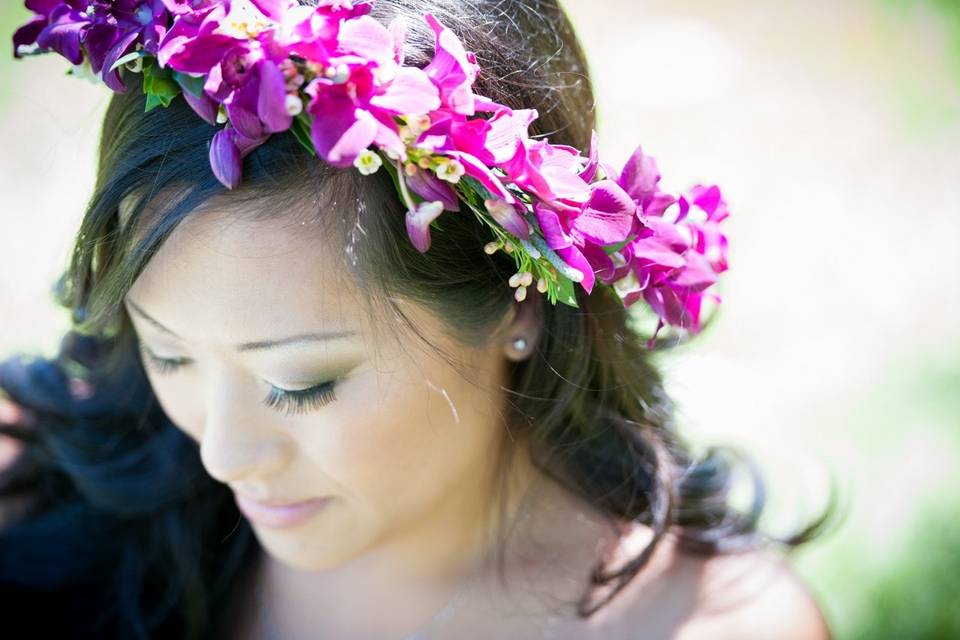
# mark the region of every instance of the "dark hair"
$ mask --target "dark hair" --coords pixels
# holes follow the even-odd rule
[[[122,298],[168,235],[201,204],[225,192],[208,168],[207,149],[215,129],[195,115],[182,99],[146,113],[138,75],[127,73],[128,92],[114,96],[105,117],[96,188],[79,231],[71,263],[55,289],[58,301],[72,311],[73,325],[54,360],[20,357],[0,363],[0,386],[37,417],[31,430],[4,429],[31,444],[3,478],[1,497],[28,491],[34,500],[29,515],[0,532],[0,588],[5,606],[41,592],[74,606],[58,613],[76,636],[83,628],[99,635],[209,637],[222,631],[221,615],[235,581],[258,555],[258,545],[224,487],[205,474],[196,445],[165,417],[146,380]],[[764,500],[761,481],[755,477],[754,504],[743,513],[730,507],[728,495],[737,465],[750,465],[728,450],[713,448],[697,459],[678,436],[671,406],[642,335],[612,291],[600,286],[588,297],[578,290],[578,307],[551,305],[539,296],[524,304],[541,304],[543,331],[532,358],[512,365],[507,400],[511,433],[529,438],[535,465],[618,522],[637,521],[654,529],[650,545],[615,571],[597,565],[593,584],[613,587],[603,599],[591,603],[588,588],[579,610],[585,617],[607,602],[642,568],[663,536],[674,532],[683,548],[703,554],[745,548],[767,541],[756,529]],[[406,318],[392,297],[399,293],[434,310],[463,342],[480,345],[514,302],[507,280],[515,269],[511,257],[482,251],[490,238],[472,216],[442,215],[431,249],[423,255],[407,241],[403,208],[385,171],[366,177],[317,162],[289,135],[276,135],[244,161],[244,185],[227,198],[270,199],[255,215],[267,215],[314,197],[311,220],[344,245],[344,266],[371,294],[368,299],[382,311]],[[399,13],[411,24],[406,63],[425,66],[433,50],[433,36],[418,20],[428,10],[454,29],[482,65],[475,91],[512,107],[539,110],[531,134],[586,150],[595,124],[592,89],[583,53],[568,19],[555,0],[462,1],[379,0],[373,15],[385,23]],[[94,391],[89,398],[70,393],[72,377],[86,381]],[[815,534],[822,519],[783,542],[795,545]],[[504,437],[498,473],[508,469],[512,438]]]

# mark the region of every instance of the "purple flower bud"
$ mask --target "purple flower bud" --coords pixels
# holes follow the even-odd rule
[[[234,141],[229,127],[225,127],[214,136],[210,146],[209,155],[211,167],[218,180],[229,189],[234,189],[239,185],[242,177],[242,160],[240,151]]]
[[[444,211],[444,204],[439,201],[421,203],[415,210],[408,211],[406,215],[406,226],[409,238],[416,249],[423,254],[429,249],[431,242],[429,225]]]

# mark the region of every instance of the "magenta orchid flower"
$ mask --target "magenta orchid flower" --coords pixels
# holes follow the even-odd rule
[[[422,17],[434,36],[433,58],[422,68],[405,65],[406,24],[398,19],[385,27],[372,17],[373,0],[322,0],[305,4],[297,0],[24,0],[33,17],[13,35],[14,55],[54,50],[75,65],[87,63],[115,91],[125,90],[120,71],[143,72],[148,109],[180,96],[211,125],[224,125],[212,138],[208,154],[213,175],[230,190],[241,185],[244,158],[272,136],[292,129],[298,140],[327,163],[344,169],[353,165],[364,175],[389,170],[406,209],[406,228],[411,244],[422,253],[430,249],[432,224],[445,212],[471,212],[496,232],[484,250],[492,254],[502,248],[515,259],[518,271],[509,279],[520,302],[536,276],[537,288],[551,299],[576,304],[570,288],[576,283],[589,295],[598,283],[613,286],[626,308],[643,299],[660,318],[650,344],[666,324],[698,333],[705,299],[721,300],[714,290],[720,274],[728,269],[728,243],[720,225],[730,215],[718,186],[698,184],[678,198],[662,190],[657,162],[638,147],[620,169],[600,159],[595,131],[587,153],[530,133],[539,113],[534,109],[513,109],[473,91],[481,67],[454,32],[428,12]]]
[[[425,69],[427,75],[439,89],[441,104],[452,112],[471,117],[476,111],[475,97],[471,88],[479,70],[475,55],[466,51],[460,40],[454,33],[444,26],[431,14],[427,13],[423,16],[436,35],[435,55],[432,61]]]
[[[661,216],[648,216],[645,220],[645,229],[639,237],[624,248],[623,255],[626,261],[626,270],[635,277],[636,286],[624,294],[624,304],[628,306],[642,298],[657,312],[661,319],[657,331],[665,324],[684,328],[695,334],[701,330],[700,312],[704,298],[710,297],[720,303],[720,297],[710,291],[721,273],[728,269],[727,238],[719,229],[719,222],[727,217],[728,213],[718,187],[697,185],[688,195],[683,196]]]

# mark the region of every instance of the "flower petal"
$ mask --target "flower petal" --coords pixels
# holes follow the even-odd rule
[[[515,202],[510,204],[502,200],[489,199],[485,201],[486,209],[495,220],[510,233],[520,238],[529,239],[530,235],[529,225],[523,215],[526,210],[526,206],[519,202]]]
[[[230,128],[226,127],[218,132],[213,138],[209,150],[209,157],[212,170],[219,181],[229,189],[234,189],[239,185],[242,177],[242,160],[240,150],[234,142],[232,137]]]
[[[657,184],[661,177],[654,157],[644,155],[642,147],[638,146],[625,164],[621,172],[619,183],[633,199],[642,204],[646,197],[653,194],[657,189]]]
[[[402,67],[397,70],[397,74],[381,94],[375,96],[370,99],[371,105],[395,114],[425,114],[440,108],[440,100],[438,90],[423,71],[417,68],[409,67]]]
[[[581,179],[588,183],[592,183],[596,175],[599,164],[599,154],[598,152],[599,138],[596,130],[592,131],[588,163],[580,174]]]
[[[257,8],[262,13],[267,17],[275,21],[281,21],[291,4],[290,0],[250,0]]]
[[[460,211],[459,201],[454,190],[449,183],[441,180],[426,170],[417,168],[412,176],[406,176],[407,184],[411,190],[427,201],[439,201],[443,203],[445,211]]]
[[[138,31],[132,31],[121,38],[110,50],[106,55],[103,61],[102,70],[102,78],[109,88],[117,92],[124,92],[126,88],[121,79],[119,73],[119,69],[110,70],[119,58],[126,54],[130,48],[139,36]]]
[[[470,154],[456,151],[453,151],[446,154],[462,162],[465,169],[465,173],[477,180],[493,195],[513,205],[516,200],[512,194],[508,191],[499,178],[487,166],[474,156]]]
[[[452,31],[445,27],[429,12],[423,16],[436,35],[434,59],[423,69],[440,90],[440,98],[444,106],[459,114],[470,116],[475,115],[475,102],[472,87],[477,75],[478,68],[465,50],[461,41]]]
[[[47,25],[48,21],[46,17],[38,16],[16,30],[13,37],[14,53],[14,57],[18,58],[22,57],[18,51],[21,46],[27,46],[35,44],[39,35]]]
[[[553,249],[563,248],[572,245],[572,239],[566,232],[561,221],[560,216],[557,212],[543,204],[538,202],[534,206],[534,212],[542,234],[548,246]]]
[[[181,93],[186,101],[201,118],[213,125],[217,125],[217,117],[219,109],[219,105],[204,92],[198,97],[188,90],[183,90]]]
[[[611,245],[625,240],[631,230],[636,211],[637,205],[621,187],[611,180],[604,180],[591,185],[591,195],[580,215],[574,220],[572,225],[583,237],[596,244],[603,245]]]
[[[329,163],[339,167],[349,167],[360,152],[370,146],[378,134],[378,122],[367,112],[356,107],[352,99],[338,87],[327,87],[315,84],[309,91],[314,97],[309,107],[310,112],[314,117],[312,128],[312,137],[317,153]]]
[[[367,59],[375,61],[379,64],[383,64],[394,59],[395,53],[393,37],[390,31],[375,19],[369,16],[362,16],[345,21],[340,25],[338,40],[340,53],[352,53]]]
[[[595,275],[592,266],[578,247],[571,245],[571,246],[558,249],[555,250],[558,256],[567,264],[571,267],[580,271],[583,275],[583,279],[579,284],[583,287],[587,294],[591,293],[595,283]]]
[[[78,65],[83,62],[84,56],[81,47],[81,36],[90,24],[90,20],[83,14],[64,4],[56,7],[50,15],[49,25],[38,35],[37,44],[44,49],[52,49],[66,58],[74,65]]]
[[[517,147],[523,140],[528,138],[528,127],[539,116],[536,109],[523,109],[521,110],[500,110],[489,120],[490,130],[486,137],[486,148],[494,156],[494,164],[502,164],[510,160],[517,151]]]
[[[416,249],[422,253],[428,252],[431,242],[429,226],[444,210],[444,204],[439,201],[421,203],[415,210],[408,211],[406,215],[406,226],[409,238]]]
[[[259,73],[260,79],[257,106],[257,114],[268,132],[274,133],[285,131],[291,127],[292,117],[286,106],[286,81],[283,74],[274,62],[266,59],[259,62]]]

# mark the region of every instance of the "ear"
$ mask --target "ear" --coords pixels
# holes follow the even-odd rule
[[[528,359],[535,351],[542,334],[543,318],[542,310],[543,300],[542,295],[530,295],[522,302],[514,302],[506,319],[497,335],[504,353],[509,360],[518,362]]]

